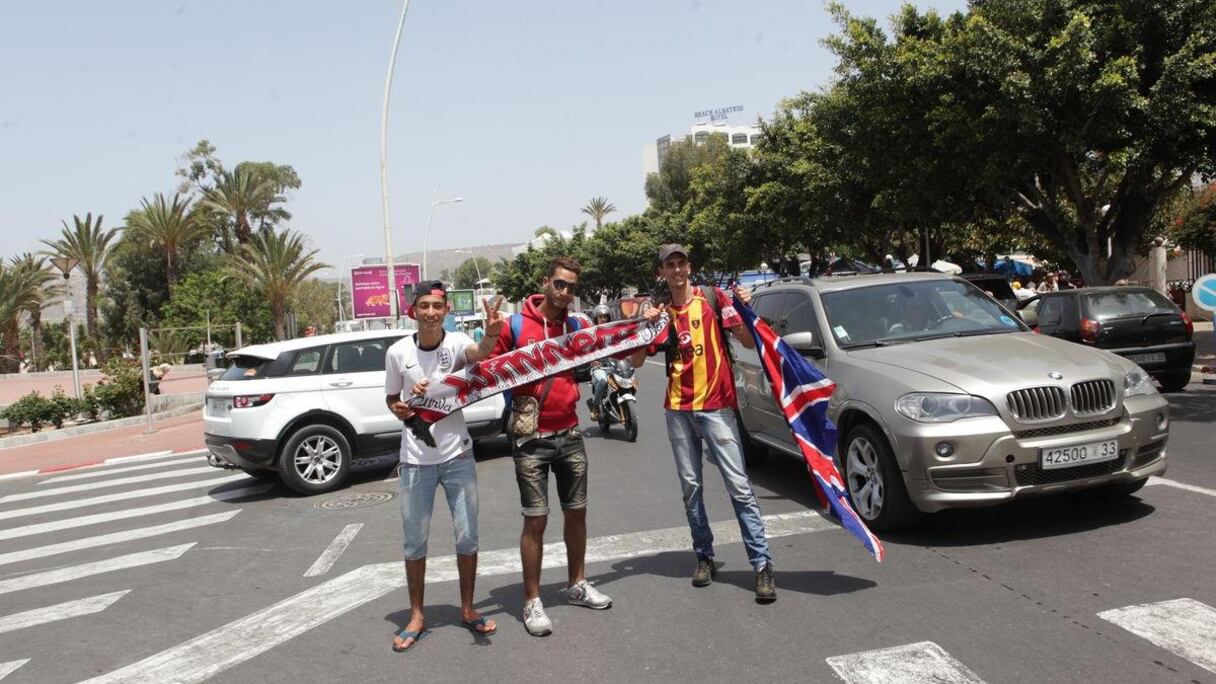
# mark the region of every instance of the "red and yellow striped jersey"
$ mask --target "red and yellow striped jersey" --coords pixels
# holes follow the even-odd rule
[[[732,370],[717,318],[702,289],[694,288],[692,300],[684,306],[668,308],[673,324],[650,348],[650,354],[659,353],[673,329],[677,337],[666,393],[665,407],[674,410],[689,411],[716,410],[735,407],[736,399]],[[728,328],[741,324],[741,319],[726,295],[719,290],[717,295],[724,325]]]

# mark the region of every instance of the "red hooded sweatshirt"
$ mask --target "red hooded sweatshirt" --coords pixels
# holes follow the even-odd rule
[[[578,420],[576,409],[579,393],[573,370],[569,370],[533,383],[516,388],[511,392],[516,396],[533,396],[539,401],[546,384],[552,378],[553,384],[540,410],[539,429],[542,433],[565,430],[577,426]],[[524,303],[519,341],[513,340],[509,324],[504,325],[492,354],[496,356],[544,339],[559,337],[567,333],[567,316],[564,312],[560,320],[552,321],[546,320],[540,308],[544,300],[543,293],[529,296]]]

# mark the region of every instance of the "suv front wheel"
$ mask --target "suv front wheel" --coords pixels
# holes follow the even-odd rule
[[[919,513],[910,501],[899,467],[885,438],[874,425],[862,423],[849,431],[844,448],[844,476],[851,501],[855,510],[873,531],[886,531],[908,526],[917,520]]]
[[[317,494],[331,491],[342,485],[347,478],[351,463],[351,448],[347,439],[340,431],[328,425],[315,424],[298,428],[286,442],[279,459],[279,470],[283,483],[301,494]]]

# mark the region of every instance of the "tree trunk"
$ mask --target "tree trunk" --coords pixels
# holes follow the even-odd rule
[[[31,312],[30,324],[31,328],[31,370],[37,370],[36,364],[39,362],[41,354],[39,353],[38,344],[42,334],[41,315],[41,309],[39,308]]]
[[[98,276],[87,278],[86,291],[86,327],[89,338],[99,350],[99,360],[104,363],[106,356],[105,345],[100,344],[97,318],[98,314],[97,300],[99,288]]]
[[[3,331],[4,342],[3,347],[3,355],[0,359],[0,372],[9,373],[16,372],[19,368],[20,342],[18,320],[14,317],[12,321],[6,322]]]

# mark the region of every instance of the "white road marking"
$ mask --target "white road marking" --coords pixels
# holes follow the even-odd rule
[[[244,473],[239,473],[233,475],[162,486],[80,499],[8,511],[0,511],[0,520],[10,519],[91,506],[137,498],[146,497],[224,484],[241,480],[252,482],[256,481]]]
[[[362,522],[346,526],[337,536],[304,574],[304,578],[323,575],[327,573],[352,541],[362,527]]]
[[[0,565],[50,556],[84,549],[136,540],[209,525],[227,521],[236,516],[241,509],[195,518],[191,518],[155,526],[126,530],[65,542],[0,554]]]
[[[1151,476],[1146,485],[1164,485],[1192,492],[1206,495],[1216,497],[1216,489],[1211,489],[1185,483],[1165,478],[1155,476]]]
[[[35,491],[25,492],[0,497],[0,503],[23,501],[60,495],[82,492],[131,484],[217,472],[216,468],[205,464],[198,467],[179,469],[155,473],[132,476],[53,488],[40,489]]]
[[[0,530],[0,540],[19,538],[49,532],[109,522],[146,515],[150,515],[200,506],[217,502],[222,502],[263,493],[272,488],[274,484],[262,484],[256,486],[227,490],[213,494],[168,503],[78,517]]]
[[[666,371],[666,364],[662,362],[654,361],[656,360],[646,359],[645,363],[663,368]]]
[[[38,486],[49,484],[59,484],[65,482],[95,478],[118,474],[163,468],[172,468],[190,464],[185,462],[155,462],[111,468],[104,470],[97,470],[81,473],[58,476],[37,482]]]
[[[107,459],[104,465],[109,465],[133,462],[146,461],[167,458],[182,458],[197,455],[202,453],[206,453],[207,449],[196,449],[183,452],[164,451],[152,452],[144,454],[116,457]]]
[[[30,610],[0,618],[0,633],[3,633],[47,623],[100,612],[116,602],[131,591],[130,589],[67,602],[47,607]]]
[[[1182,598],[1163,602],[1136,605],[1097,613],[1099,617],[1116,625],[1211,672],[1216,673],[1216,609],[1193,599]]]
[[[825,660],[842,680],[851,684],[983,684],[983,680],[935,643],[928,641],[831,657]]]
[[[86,684],[172,681],[177,683],[200,682],[286,642],[311,629],[404,586],[403,562],[397,561],[365,565],[207,633],[121,669],[90,680]],[[679,527],[588,539],[587,564],[646,556],[668,551],[691,551],[687,527]],[[764,517],[768,538],[840,529],[811,510]],[[518,548],[479,553],[479,576],[520,573]],[[454,555],[428,558],[427,583],[451,581],[458,577]],[[711,525],[717,542],[723,544],[741,541],[737,524],[733,519]],[[563,543],[545,544],[543,566],[551,568],[566,565]]]
[[[99,574],[177,559],[198,542],[192,542],[187,544],[128,554],[116,557],[48,571],[24,575],[5,580],[0,580],[0,594],[4,594],[34,588],[67,582]]]
[[[25,664],[29,662],[30,659],[25,659],[0,663],[0,681]]]

